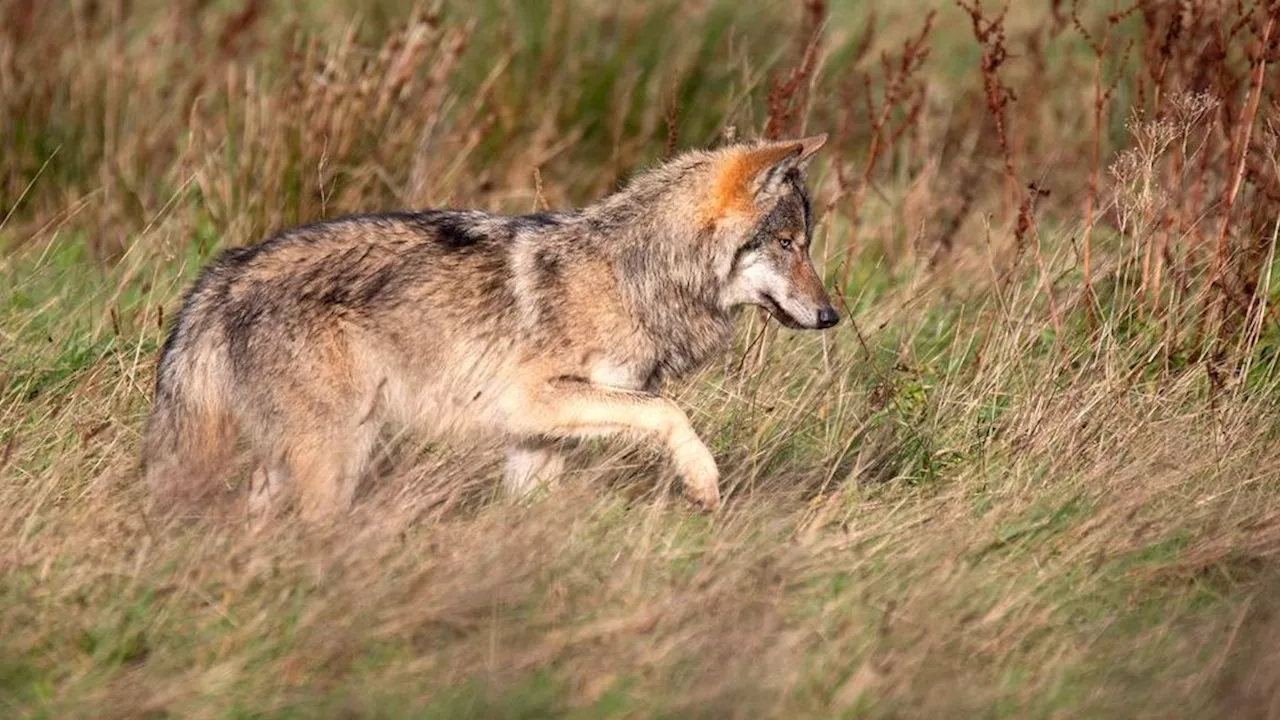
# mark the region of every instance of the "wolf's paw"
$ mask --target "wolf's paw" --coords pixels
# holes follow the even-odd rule
[[[699,444],[686,446],[680,465],[680,471],[687,495],[706,510],[713,511],[720,506],[720,493],[718,488],[719,472],[713,457],[705,447]]]
[[[711,512],[718,509],[721,502],[719,491],[717,485],[711,485],[707,487],[697,486],[686,484],[686,492],[692,500],[698,504],[702,509]]]

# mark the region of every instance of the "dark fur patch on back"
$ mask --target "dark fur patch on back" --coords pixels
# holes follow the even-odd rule
[[[454,218],[444,218],[434,224],[434,229],[439,240],[448,247],[454,249],[460,249],[474,245],[482,238],[469,225]]]
[[[538,250],[534,256],[535,268],[540,282],[544,285],[556,282],[560,279],[562,272],[562,260],[550,249],[543,248]]]
[[[248,366],[251,362],[251,354],[248,346],[256,326],[263,317],[266,299],[260,289],[256,287],[241,297],[228,303],[221,315],[223,322],[223,328],[228,344],[228,351],[233,368],[239,369]]]
[[[472,247],[487,237],[476,229],[474,213],[470,211],[439,209],[422,211],[391,211],[375,213],[345,215],[289,229],[280,234],[291,237],[307,237],[313,235],[312,231],[329,229],[338,224],[353,223],[374,226],[388,226],[398,224],[409,225],[433,236],[444,246],[456,249]]]
[[[485,238],[475,227],[471,219],[458,212],[440,210],[423,212],[412,216],[411,222],[416,225],[433,233],[442,244],[451,249],[460,249],[474,246]]]
[[[540,229],[557,226],[561,225],[563,221],[559,214],[548,212],[539,212],[511,217],[513,223],[518,227],[532,229]]]

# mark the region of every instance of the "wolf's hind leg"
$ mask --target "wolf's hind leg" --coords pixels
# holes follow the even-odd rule
[[[369,425],[350,429],[343,433],[314,433],[295,439],[288,445],[288,475],[296,487],[301,514],[306,521],[316,523],[331,520],[350,508],[359,482],[368,466],[376,438],[376,426]]]
[[[265,462],[254,470],[250,478],[248,491],[248,513],[251,523],[259,525],[271,517],[280,507],[288,489],[288,467],[283,462]]]
[[[507,450],[504,472],[504,488],[509,495],[518,498],[524,497],[541,486],[554,484],[563,471],[564,459],[562,455],[551,443],[532,441],[521,441],[511,445]]]

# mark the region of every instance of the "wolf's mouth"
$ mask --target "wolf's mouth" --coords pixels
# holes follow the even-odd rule
[[[765,303],[765,308],[781,323],[785,326],[792,329],[806,329],[809,327],[797,320],[783,309],[780,305],[771,295],[765,294],[763,298]]]

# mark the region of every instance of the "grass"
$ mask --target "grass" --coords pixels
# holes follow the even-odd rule
[[[0,171],[0,715],[24,717],[1280,717],[1277,586],[1280,502],[1275,239],[1277,191],[1275,71],[1259,44],[1276,36],[1261,5],[1217,9],[1146,0],[1113,15],[1060,3],[1018,4],[1002,22],[989,9],[920,1],[874,14],[859,6],[660,3],[623,9],[596,2],[363,3],[53,4],[0,0]],[[722,465],[726,507],[708,517],[680,498],[668,467],[643,448],[591,443],[575,450],[566,487],[522,506],[496,496],[497,454],[450,445],[393,454],[340,527],[308,530],[295,519],[250,531],[233,487],[213,514],[185,527],[159,527],[146,514],[136,463],[157,348],[183,288],[217,249],[254,242],[275,227],[350,211],[449,204],[515,211],[588,202],[669,151],[771,129],[782,135],[828,130],[834,139],[810,178],[821,214],[817,259],[850,318],[829,334],[792,334],[744,312],[732,354],[673,389]],[[1016,98],[1001,106],[987,91],[1003,86]]]

